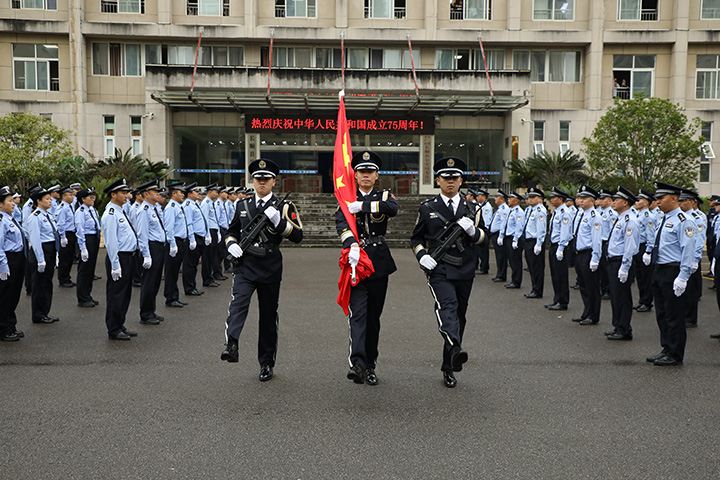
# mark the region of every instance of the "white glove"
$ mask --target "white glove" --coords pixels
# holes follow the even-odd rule
[[[143,257],[143,262],[142,266],[144,269],[148,269],[151,268],[152,264],[152,257]]]
[[[713,259],[711,263],[710,270],[711,274],[715,275],[715,259]]]
[[[593,272],[597,271],[598,268],[600,263],[591,261],[589,265],[591,271]]]
[[[197,246],[197,242],[196,241],[192,241],[191,243],[190,241],[189,248],[191,250],[195,250]]]
[[[433,270],[437,265],[437,264],[436,260],[429,255],[427,254],[426,254],[421,257],[419,261],[420,265],[428,270]]]
[[[273,206],[268,206],[264,211],[263,213],[267,216],[272,223],[274,227],[277,227],[280,222],[281,218],[279,211]]]
[[[81,261],[83,262],[87,262],[89,258],[89,253],[87,249],[82,249],[80,253],[81,253]]]
[[[361,212],[363,203],[362,201],[356,201],[354,202],[353,202],[348,205],[348,209],[351,214],[355,214]]]
[[[504,239],[502,237],[498,237],[497,240],[497,245],[499,246],[503,246],[503,243]]]
[[[230,253],[233,257],[238,258],[242,258],[243,254],[244,253],[242,249],[237,243],[232,243],[228,248],[228,253]]]
[[[556,252],[556,257],[557,261],[562,261],[564,257],[564,250],[559,248]]]
[[[222,236],[220,232],[218,230],[218,234],[217,243],[219,244],[222,240]]]
[[[119,280],[122,276],[122,272],[121,268],[117,268],[119,269],[115,269],[111,270],[111,277],[113,281],[115,281]]]
[[[46,268],[46,262],[42,261],[44,262],[39,262],[37,267],[39,273],[44,273]]]
[[[646,252],[645,254],[644,252],[642,259],[643,263],[645,266],[649,266],[651,262],[652,257],[651,254]]]
[[[623,271],[622,269],[618,271],[618,278],[621,283],[626,283],[628,279],[629,272],[627,271]]]
[[[67,247],[68,243],[68,242],[67,238],[61,238],[60,242],[60,246],[63,248]]]
[[[173,247],[171,246],[169,250],[169,253],[170,257],[174,257],[176,256],[178,252],[178,248],[177,246]]]
[[[349,252],[348,259],[351,266],[351,267],[355,267],[358,265],[360,256],[360,247],[357,245],[352,245]]]
[[[673,285],[673,287],[674,293],[676,297],[680,297],[685,291],[687,285],[687,281],[678,277],[674,280]]]
[[[517,250],[518,246],[518,242],[517,241],[513,241],[512,246],[513,249],[516,250]]]
[[[466,217],[463,217],[459,219],[455,222],[467,233],[465,234],[472,236],[475,232],[475,228],[474,224],[472,220]]]
[[[697,262],[693,262],[691,266],[691,272],[694,273],[696,272],[699,266],[699,263]]]
[[[10,272],[8,271],[0,271],[0,281],[5,281],[9,278],[10,274]]]
[[[535,245],[533,251],[536,256],[540,254],[542,249],[543,248],[539,245]]]
[[[205,236],[205,245],[208,246],[210,245],[212,240],[211,236],[207,236],[206,238]]]

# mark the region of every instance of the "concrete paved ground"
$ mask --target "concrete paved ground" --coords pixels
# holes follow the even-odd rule
[[[158,313],[168,318],[160,327],[138,324],[139,289],[135,288],[127,325],[140,333],[131,342],[109,342],[104,327],[105,279],[96,282],[94,295],[102,304],[94,309],[77,308],[74,291],[56,288],[53,312],[63,320],[53,325],[34,325],[29,322],[29,297],[22,297],[19,313],[26,339],[0,345],[0,479],[132,478],[155,479],[195,478],[348,479],[379,478],[592,479],[714,479],[720,477],[719,386],[720,343],[707,337],[720,328],[714,293],[704,289],[699,329],[690,330],[685,367],[661,368],[645,363],[645,357],[660,350],[654,313],[634,315],[635,341],[611,343],[601,333],[609,327],[610,304],[604,300],[600,325],[582,328],[569,320],[581,310],[579,292],[571,291],[571,310],[557,315],[542,308],[552,293],[548,275],[545,300],[526,300],[522,295],[529,287],[508,291],[485,276],[476,278],[465,342],[470,358],[455,389],[444,388],[439,368],[441,344],[425,279],[409,249],[394,252],[400,270],[392,276],[382,324],[378,386],[356,385],[347,380],[347,323],[336,303],[339,249],[287,249],[280,312],[281,337],[274,380],[262,384],[257,379],[255,305],[240,341],[240,364],[220,362],[230,281],[179,309],[166,309],[160,297]]]

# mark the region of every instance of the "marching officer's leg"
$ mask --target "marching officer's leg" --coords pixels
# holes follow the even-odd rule
[[[123,273],[131,272],[134,267],[135,259],[135,255],[128,252],[119,252],[118,257],[123,275],[117,280],[113,280],[111,275],[112,267],[109,259],[106,255],[105,265],[106,275],[106,314],[105,319],[108,335],[112,337],[118,335],[123,329],[126,314],[128,310],[131,296],[133,279],[131,275]]]
[[[613,329],[616,333],[620,333],[620,322],[622,303],[620,291],[620,282],[617,275],[621,265],[621,261],[608,261],[607,264],[608,291],[610,298],[612,313],[612,323]]]
[[[674,295],[673,283],[679,272],[679,268],[660,265],[656,270],[656,282],[657,286],[654,291],[655,297],[656,318],[661,334],[661,343],[664,352],[681,362],[684,358],[684,352],[687,335],[684,319],[687,306],[686,291],[679,298]]]
[[[366,356],[366,368],[375,369],[378,356],[379,333],[381,328],[380,321],[385,301],[389,277],[385,277],[369,281],[370,293],[367,307],[368,311],[368,318],[366,328],[365,350]]]
[[[196,281],[198,265],[204,249],[204,238],[197,235],[195,235],[196,247],[193,251],[188,248],[183,258],[182,268],[183,276],[183,288],[186,295],[188,295],[198,291]]]
[[[233,363],[238,361],[238,339],[243,329],[248,314],[251,298],[256,288],[255,284],[249,281],[241,274],[235,274],[233,280],[232,297],[228,307],[228,316],[226,320],[226,326],[225,333],[227,345],[226,350],[222,352],[220,359]]]
[[[553,298],[553,304],[560,304],[560,285],[561,263],[557,260],[556,255],[558,245],[554,243],[551,243],[549,251],[549,266],[554,295]]]
[[[483,245],[478,246],[479,251],[479,255],[480,267],[479,269],[481,274],[486,274],[489,270],[489,242],[484,242]]]
[[[427,281],[436,303],[434,307],[439,331],[444,340],[442,371],[452,372],[451,357],[451,349],[456,346],[461,347],[461,328],[458,316],[458,300],[454,285],[446,279],[444,275],[436,274],[432,273]]]
[[[84,304],[89,305],[92,301],[92,284],[95,271],[98,247],[98,235],[85,235],[86,248],[88,251],[88,259],[85,263],[81,260],[78,264],[76,279],[76,289],[78,304]]]
[[[33,251],[31,251],[35,272],[33,276],[32,295],[31,307],[33,323],[52,323],[52,321],[45,321],[49,318],[49,313],[51,308],[53,295],[53,286],[52,281],[54,274],[56,261],[56,250],[53,242],[45,242],[42,247],[46,263],[45,269],[43,273],[37,272],[37,261]]]
[[[187,240],[176,237],[176,243],[178,250],[175,256],[171,257],[169,253],[169,244],[165,249],[165,271],[164,294],[166,305],[179,300],[178,278],[181,266],[186,252],[187,244]]]
[[[702,275],[700,267],[698,268],[691,276],[688,281],[686,290],[683,296],[686,296],[687,308],[685,316],[685,323],[687,327],[693,328],[697,326],[698,318],[698,304],[700,297],[700,288],[698,288],[698,280],[699,278],[701,287]]]
[[[348,318],[349,328],[349,354],[348,359],[350,367],[359,366],[363,371],[367,368],[375,368],[367,364],[367,356],[366,347],[367,341],[368,311],[370,306],[370,302],[369,298],[370,294],[368,285],[372,280],[366,280],[359,283],[351,289],[349,304],[349,314]]]
[[[214,279],[214,274],[217,267],[216,264],[218,260],[217,246],[218,236],[218,230],[211,228],[210,233],[211,241],[209,245],[204,248],[202,259],[202,271],[203,285],[208,286],[215,284]]]
[[[15,311],[19,302],[22,290],[26,260],[24,253],[21,251],[17,252],[5,252],[8,264],[9,276],[6,281],[0,281],[0,314],[0,335],[13,337],[16,331],[17,319]]]
[[[60,286],[74,286],[70,275],[72,266],[73,264],[74,256],[77,240],[75,232],[67,231],[66,233],[67,245],[64,247],[60,247],[59,255],[58,276],[58,281]]]
[[[257,284],[259,317],[258,356],[258,361],[261,367],[268,366],[272,368],[275,364],[277,350],[278,338],[279,317],[277,312],[278,308],[279,294],[281,281],[276,282]]]

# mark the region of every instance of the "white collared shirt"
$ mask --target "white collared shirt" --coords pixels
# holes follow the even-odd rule
[[[453,216],[456,212],[458,207],[461,200],[460,194],[458,192],[454,197],[450,198],[446,197],[445,195],[441,193],[441,197],[446,206],[448,206],[448,203],[451,199],[453,202],[453,206],[451,210],[452,210]]]
[[[266,196],[261,198],[256,192],[255,194],[255,203],[256,207],[258,205],[260,200],[262,200],[264,205],[271,199],[272,195],[272,193],[267,194]]]

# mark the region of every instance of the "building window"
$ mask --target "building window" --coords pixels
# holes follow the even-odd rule
[[[718,64],[719,55],[698,55],[696,61],[696,99],[716,99],[720,98],[718,90],[718,73],[720,68]]]
[[[581,52],[577,51],[513,51],[513,68],[517,70],[531,70],[531,82],[561,82],[568,83],[579,82],[581,77]]]
[[[113,157],[115,153],[115,118],[113,115],[103,116],[104,120],[104,152],[106,157]]]
[[[570,121],[559,121],[559,140],[560,152],[564,153],[570,150]]]
[[[145,14],[145,0],[101,0],[101,13],[134,13]]]
[[[11,0],[11,7],[15,9],[38,9],[53,10],[57,10],[57,0]]]
[[[720,0],[702,0],[701,17],[703,19],[720,19]]]
[[[505,50],[485,50],[485,59],[487,63],[487,70],[503,70],[505,67]],[[474,64],[473,66],[475,70],[484,70],[485,68],[482,56],[482,51],[478,49],[479,50],[474,50]]]
[[[20,90],[42,90],[59,91],[59,77],[58,46],[41,44],[13,44],[13,62],[14,88]]]
[[[406,0],[364,0],[364,18],[384,18],[388,19],[392,18],[397,19],[402,19],[406,18]]]
[[[574,20],[574,0],[534,0],[533,13],[533,20]]]
[[[471,60],[470,49],[438,49],[436,51],[435,68],[442,70],[469,70],[471,67]]]
[[[534,153],[539,154],[544,151],[545,129],[545,121],[534,121],[533,132],[534,149]]]
[[[92,43],[92,53],[93,75],[112,76],[142,76],[142,50],[140,44],[124,44]]]
[[[649,97],[653,95],[654,83],[655,55],[614,55],[613,60],[613,74],[614,80],[613,89],[616,96],[622,99],[627,99],[634,98],[639,92]]]
[[[712,130],[713,122],[703,122],[701,128],[701,135],[704,139],[704,143],[701,147],[701,153],[700,168],[699,181],[702,183],[706,183],[710,182],[710,177],[711,163],[715,156],[714,151],[711,144],[712,140]]]
[[[492,0],[451,0],[450,9],[450,20],[457,20],[470,19],[481,20],[490,20],[492,11]]]
[[[658,20],[658,0],[618,0],[618,20],[629,20],[654,21]]]
[[[200,15],[215,16],[229,16],[230,4],[230,0],[187,0],[187,15],[194,16]]]
[[[131,124],[131,138],[132,152],[133,156],[142,155],[142,116],[130,116]]]
[[[342,50],[339,48],[315,48],[315,68],[342,68]]]
[[[275,17],[297,17],[304,18],[308,17],[313,18],[317,17],[316,4],[316,0],[276,0],[275,5]]]

